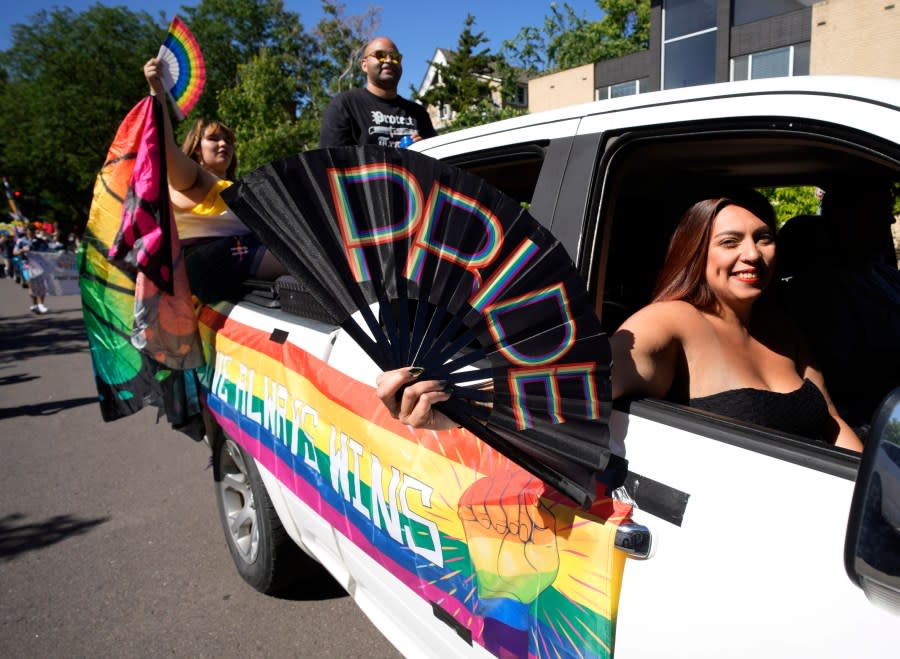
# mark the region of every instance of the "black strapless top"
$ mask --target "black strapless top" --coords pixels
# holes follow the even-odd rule
[[[825,399],[817,386],[808,379],[804,379],[802,386],[793,392],[781,393],[749,388],[731,390],[703,397],[690,399],[689,405],[695,408],[778,430],[799,435],[813,439],[824,439],[826,426],[830,417]]]

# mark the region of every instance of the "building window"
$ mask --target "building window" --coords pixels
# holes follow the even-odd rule
[[[663,56],[662,69],[663,89],[678,88],[715,82],[716,28],[716,10],[717,0],[665,0],[663,15]]]
[[[713,31],[664,44],[663,79],[663,89],[678,88],[711,83],[715,82],[716,33]]]
[[[717,0],[664,0],[664,10],[665,39],[668,40],[689,35],[716,27],[716,10]]]
[[[733,0],[733,12],[732,25],[740,25],[769,18],[793,11],[805,8],[812,4],[812,0]]]
[[[513,104],[514,105],[522,107],[527,107],[528,102],[527,97],[527,86],[521,85],[516,85],[516,94],[514,99]]]
[[[793,45],[792,70],[791,75],[797,76],[804,75],[809,75],[810,67],[810,42]]]
[[[615,84],[609,86],[609,98],[616,98],[625,96],[634,95],[639,93],[638,81],[635,80]]]
[[[633,95],[641,93],[640,84],[640,80],[631,80],[598,88],[595,94],[596,100],[605,100]]]
[[[786,47],[764,51],[736,57],[731,60],[731,80],[742,80],[805,75],[809,75],[809,42]]]
[[[440,111],[439,118],[442,120],[451,120],[451,108],[449,104],[442,104],[440,107]]]

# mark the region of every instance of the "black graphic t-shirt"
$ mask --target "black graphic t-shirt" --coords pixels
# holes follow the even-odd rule
[[[325,112],[320,130],[320,147],[355,145],[376,145],[398,147],[402,138],[417,133],[423,138],[434,137],[436,132],[424,107],[399,96],[392,99],[384,99],[373,94],[363,87],[341,93],[332,100]]]

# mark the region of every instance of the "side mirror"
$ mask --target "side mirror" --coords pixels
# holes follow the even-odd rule
[[[876,413],[859,468],[852,501],[845,544],[845,567],[852,581],[861,587],[870,601],[900,615],[900,387],[887,396]]]

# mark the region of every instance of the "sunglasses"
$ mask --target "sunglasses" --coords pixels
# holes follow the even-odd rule
[[[377,50],[365,55],[365,57],[372,57],[381,63],[390,62],[396,64],[400,64],[403,57],[401,53],[393,51]]]

